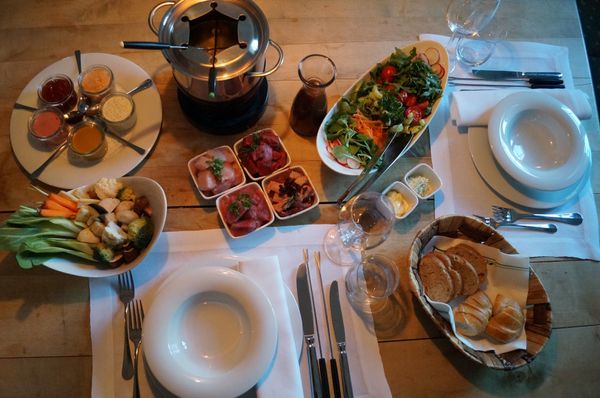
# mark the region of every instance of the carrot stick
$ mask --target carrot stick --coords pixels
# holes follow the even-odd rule
[[[47,209],[60,210],[66,212],[72,212],[72,210],[68,208],[63,206],[59,203],[55,201],[50,199],[46,199],[43,204],[43,208]]]
[[[64,217],[69,218],[74,217],[75,213],[71,211],[66,211],[51,209],[47,209],[44,208],[40,209],[40,215],[44,217]]]
[[[70,210],[74,212],[76,212],[78,209],[77,203],[73,201],[63,197],[57,194],[51,193],[48,194],[48,199],[52,200],[56,202]]]

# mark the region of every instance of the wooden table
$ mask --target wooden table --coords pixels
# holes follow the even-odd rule
[[[4,219],[22,203],[37,201],[40,196],[27,189],[30,180],[12,155],[9,138],[9,122],[14,102],[27,82],[45,67],[75,51],[115,53],[135,62],[151,75],[161,94],[164,113],[162,131],[155,149],[133,174],[155,178],[165,189],[169,205],[166,231],[220,228],[213,201],[203,201],[195,191],[186,169],[186,160],[212,146],[232,143],[241,136],[211,136],[195,128],[185,118],[176,99],[176,86],[168,64],[160,53],[120,49],[120,40],[156,40],[146,24],[147,14],[157,1],[135,0],[127,2],[81,1],[43,2],[23,1],[3,2],[0,23],[0,219]],[[438,331],[412,296],[407,283],[407,249],[417,231],[433,219],[434,201],[426,201],[406,220],[397,223],[392,237],[380,249],[394,256],[401,268],[402,281],[398,294],[402,319],[392,329],[379,331],[380,351],[393,396],[524,396],[593,396],[600,389],[600,290],[596,286],[600,273],[598,263],[561,258],[533,258],[533,266],[549,293],[554,313],[552,338],[538,358],[529,366],[510,372],[493,371],[476,365],[458,352]],[[275,224],[334,223],[337,210],[333,203],[352,178],[335,175],[320,162],[312,139],[298,136],[289,128],[288,117],[292,100],[300,85],[295,68],[300,58],[309,53],[325,53],[338,63],[338,80],[327,90],[331,104],[364,70],[394,49],[415,40],[418,33],[448,34],[444,16],[447,1],[433,0],[414,1],[396,0],[367,1],[263,0],[257,2],[268,18],[271,38],[283,46],[286,58],[283,67],[269,78],[269,103],[256,128],[270,126],[281,134],[295,163],[305,167],[315,183],[323,203],[318,208],[293,221]],[[81,397],[90,395],[92,365],[89,318],[89,293],[87,279],[64,275],[42,267],[27,271],[19,269],[12,254],[0,254],[0,397]],[[553,0],[504,0],[498,16],[510,31],[510,38],[566,46],[577,87],[594,96],[575,1]],[[373,189],[381,189],[420,161],[430,162],[427,134],[412,151],[378,181]],[[592,120],[585,121],[594,151],[594,161],[599,161],[598,115],[595,110]],[[600,174],[596,167],[591,176],[597,204],[600,187]]]

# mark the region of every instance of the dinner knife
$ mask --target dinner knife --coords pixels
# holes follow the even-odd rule
[[[311,396],[318,398],[323,398],[321,384],[317,362],[315,344],[315,333],[313,319],[312,302],[308,283],[307,268],[307,264],[303,263],[298,267],[296,277],[296,282],[299,308],[301,315],[304,338],[306,344],[308,368],[309,368],[309,377],[311,384]]]
[[[339,290],[337,281],[333,281],[330,287],[330,306],[332,322],[335,336],[340,355],[340,362],[342,370],[342,380],[344,395],[345,398],[353,398],[353,393],[346,348],[346,342],[343,318],[339,298]]]
[[[506,79],[528,79],[532,78],[537,79],[543,78],[544,79],[554,79],[559,80],[563,78],[563,74],[559,72],[529,72],[513,71],[495,70],[491,70],[473,69],[472,72],[475,76],[485,79],[495,80]]]

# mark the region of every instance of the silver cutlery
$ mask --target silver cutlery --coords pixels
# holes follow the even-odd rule
[[[122,373],[122,377],[127,380],[133,378],[133,368],[131,354],[128,339],[128,329],[127,324],[128,306],[135,296],[135,288],[133,278],[131,271],[126,272],[118,275],[118,295],[120,300],[124,306],[124,339],[123,354]]]
[[[110,136],[122,144],[127,146],[129,147],[141,155],[145,155],[146,151],[146,150],[127,140],[123,138],[119,135],[113,132],[108,128],[106,127],[104,130],[106,134]]]
[[[133,398],[139,398],[140,396],[138,376],[138,364],[139,350],[142,338],[142,325],[144,317],[144,312],[141,300],[134,300],[128,304],[128,325],[129,337],[135,347],[134,354],[134,374]]]
[[[82,72],[82,65],[81,56],[81,52],[78,48],[78,50],[75,50],[74,54],[75,56],[78,73],[81,74]]]
[[[508,222],[514,222],[520,219],[539,219],[560,222],[572,225],[580,225],[583,221],[581,214],[577,213],[556,213],[540,214],[519,212],[513,209],[494,205],[492,207],[493,214],[495,219],[502,220]]]
[[[313,310],[308,279],[307,268],[307,263],[305,262],[298,267],[296,279],[298,302],[301,315],[303,332],[307,353],[307,359],[309,370],[309,374],[311,389],[311,396],[319,398],[323,397],[320,381],[319,371],[317,363],[315,344],[315,331],[313,317]]]
[[[549,78],[559,79],[563,79],[563,74],[559,72],[528,72],[516,71],[494,70],[473,69],[472,73],[476,76],[483,79],[499,80],[502,79],[519,79],[540,78],[551,79]]]
[[[346,342],[343,318],[339,298],[339,290],[337,281],[333,281],[330,287],[330,305],[333,327],[340,356],[340,361],[342,372],[343,393],[344,398],[352,398],[353,396],[352,386],[346,347]]]
[[[340,398],[341,394],[338,373],[337,363],[333,354],[332,341],[331,337],[331,333],[329,325],[329,320],[326,302],[325,297],[324,288],[321,271],[320,251],[315,251],[314,255],[320,286],[321,295],[325,317],[328,339],[330,354],[330,362],[333,386],[334,394],[334,398]],[[325,378],[327,378],[327,374],[325,362],[323,358],[323,363],[325,370]],[[325,382],[324,387],[325,389]]]
[[[476,215],[472,215],[479,219],[489,226],[495,229],[502,227],[508,227],[524,229],[548,233],[553,233],[557,232],[557,227],[553,224],[530,224],[520,223],[520,224],[503,221],[499,221],[493,218]]]
[[[67,140],[65,140],[62,144],[58,146],[50,156],[37,168],[30,174],[32,178],[37,178],[54,159],[55,159],[67,148],[68,144]]]
[[[565,88],[564,82],[560,80],[531,79],[527,80],[513,80],[497,81],[483,80],[463,78],[454,78],[449,80],[449,83],[454,86],[477,87],[502,88],[518,88],[543,89],[558,89]]]

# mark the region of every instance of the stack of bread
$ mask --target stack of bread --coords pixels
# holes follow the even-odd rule
[[[493,304],[485,293],[478,288],[487,280],[487,260],[474,248],[465,244],[459,244],[443,252],[435,250],[424,255],[420,260],[418,272],[426,294],[431,300],[447,303],[460,296],[466,296],[465,300],[453,309],[456,330],[464,336],[473,337],[486,334],[494,340],[500,343],[507,343],[519,337],[525,322],[521,306],[515,301],[498,293]]]

